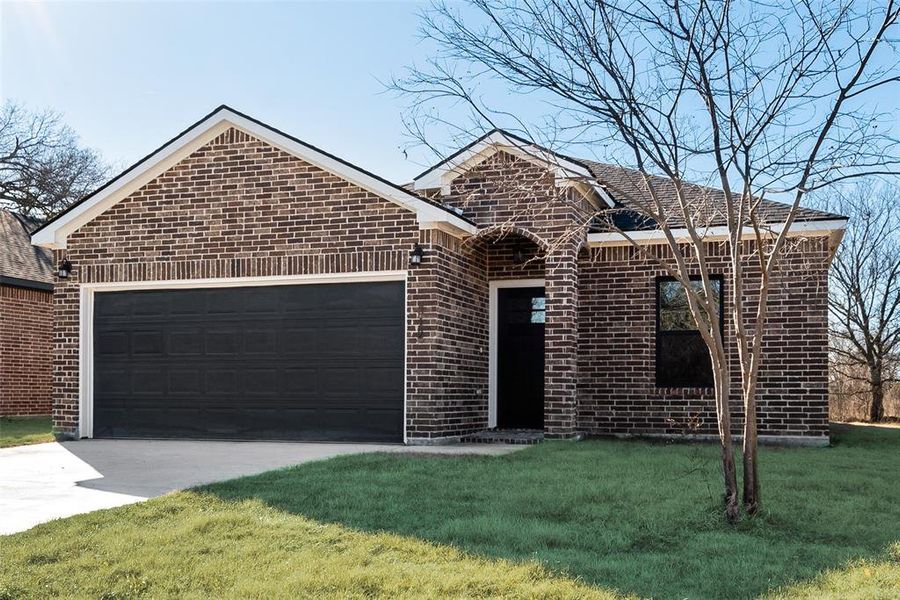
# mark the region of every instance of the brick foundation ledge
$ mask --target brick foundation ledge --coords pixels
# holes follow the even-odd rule
[[[586,434],[579,432],[569,432],[565,433],[547,432],[545,430],[544,439],[549,440],[580,441],[586,438]]]
[[[719,439],[717,434],[674,434],[646,433],[642,434],[616,433],[609,434],[590,434],[588,438],[646,439],[665,440],[689,442],[715,442]],[[768,446],[809,447],[826,447],[830,445],[830,436],[766,435],[758,435],[759,445]],[[734,444],[742,443],[743,435],[733,435]]]

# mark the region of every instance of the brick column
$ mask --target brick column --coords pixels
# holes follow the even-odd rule
[[[546,438],[571,439],[577,436],[576,405],[578,334],[577,320],[578,278],[577,247],[574,243],[554,250],[547,256],[545,282],[546,304],[545,349],[544,429]]]
[[[75,438],[79,431],[79,375],[80,371],[79,354],[80,341],[79,336],[79,319],[80,299],[78,282],[80,278],[82,266],[78,260],[71,259],[74,264],[74,269],[67,280],[57,280],[54,290],[53,307],[53,362],[52,371],[53,387],[52,394],[53,404],[52,413],[54,434],[63,439]],[[66,256],[66,251],[57,249],[54,253],[54,265],[59,264]]]

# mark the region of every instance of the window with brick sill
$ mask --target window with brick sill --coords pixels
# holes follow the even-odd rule
[[[686,293],[682,284],[672,277],[659,277],[656,281],[657,300],[656,305],[656,384],[657,388],[713,388],[713,378],[711,362],[707,348],[693,319],[688,305]],[[721,276],[712,276],[715,308],[719,311],[720,325],[724,324],[721,304],[723,281]],[[691,283],[699,290],[702,285],[698,277]]]

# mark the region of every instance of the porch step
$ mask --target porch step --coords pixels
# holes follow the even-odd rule
[[[544,434],[542,430],[522,429],[496,429],[494,430],[484,430],[464,437],[462,441],[467,443],[490,444],[504,444],[527,445],[536,444],[544,440]]]

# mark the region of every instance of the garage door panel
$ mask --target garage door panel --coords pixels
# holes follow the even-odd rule
[[[121,295],[109,295],[104,298],[104,302],[95,305],[95,317],[104,317],[129,316],[131,311],[131,298]]]
[[[205,335],[205,346],[207,355],[213,355],[217,356],[222,355],[227,356],[237,354],[239,346],[239,327],[236,325],[229,328],[219,328],[206,330]]]
[[[216,395],[236,399],[237,387],[238,380],[236,372],[230,369],[210,368],[205,373],[204,379],[205,383],[204,390],[207,395],[216,396]]]
[[[279,332],[269,329],[245,329],[243,339],[245,355],[270,355],[275,356],[278,352],[278,342]]]
[[[324,355],[334,355],[339,356],[350,355],[354,356],[360,353],[360,339],[358,325],[354,326],[348,324],[329,327],[322,327],[316,332],[315,337],[318,352]]]
[[[208,293],[204,288],[197,290],[181,290],[179,301],[170,306],[171,314],[180,316],[193,315],[202,315],[208,313],[207,304]]]
[[[167,337],[168,345],[168,354],[171,356],[198,356],[202,354],[204,345],[203,332],[201,328],[197,327],[181,329],[175,328],[170,330]]]
[[[136,395],[151,395],[160,396],[166,393],[166,389],[165,380],[166,376],[165,372],[162,368],[150,369],[134,369],[130,371],[131,387],[130,393]]]
[[[242,439],[280,439],[401,441],[403,414],[404,295],[402,283],[380,283],[274,286],[258,287],[99,293],[95,296],[94,349],[94,434],[99,437],[176,437]]]
[[[127,355],[131,344],[130,337],[127,333],[120,331],[104,331],[97,334],[95,340],[95,353],[99,355],[115,357]]]
[[[278,371],[274,369],[250,369],[242,372],[242,390],[244,394],[255,396],[274,396],[279,394],[278,385]]]
[[[404,338],[392,335],[394,325],[385,323],[387,324],[372,324],[366,327],[361,331],[360,340],[361,349],[370,354],[390,356],[402,356],[404,349]]]
[[[313,327],[290,327],[284,331],[282,345],[284,353],[287,357],[306,356],[316,352],[317,348],[316,338],[318,334],[317,328]]]
[[[156,294],[141,294],[131,297],[131,316],[162,316],[169,313],[169,296]]]
[[[251,314],[279,314],[281,311],[281,305],[284,297],[290,294],[285,294],[283,289],[279,287],[259,287],[257,288],[248,288],[248,293],[243,297],[244,307],[244,311]]]
[[[169,380],[169,392],[170,396],[176,396],[180,394],[187,394],[194,395],[202,393],[203,372],[199,369],[176,369],[169,371],[168,382]]]
[[[364,381],[367,388],[374,394],[386,394],[393,395],[403,393],[404,380],[403,373],[398,373],[393,369],[389,367],[370,367],[365,370],[364,377]]]
[[[244,305],[244,296],[246,292],[238,289],[236,293],[221,293],[234,291],[229,289],[223,290],[212,289],[206,291],[207,311],[203,314],[218,315],[240,314]]]
[[[317,370],[314,368],[287,368],[283,370],[283,384],[282,388],[285,394],[291,397],[295,397],[310,396],[314,397],[317,393]]]
[[[136,331],[131,336],[132,355],[143,357],[149,355],[156,355],[161,356],[164,354],[163,339],[163,332],[159,330],[152,330],[148,331]]]

